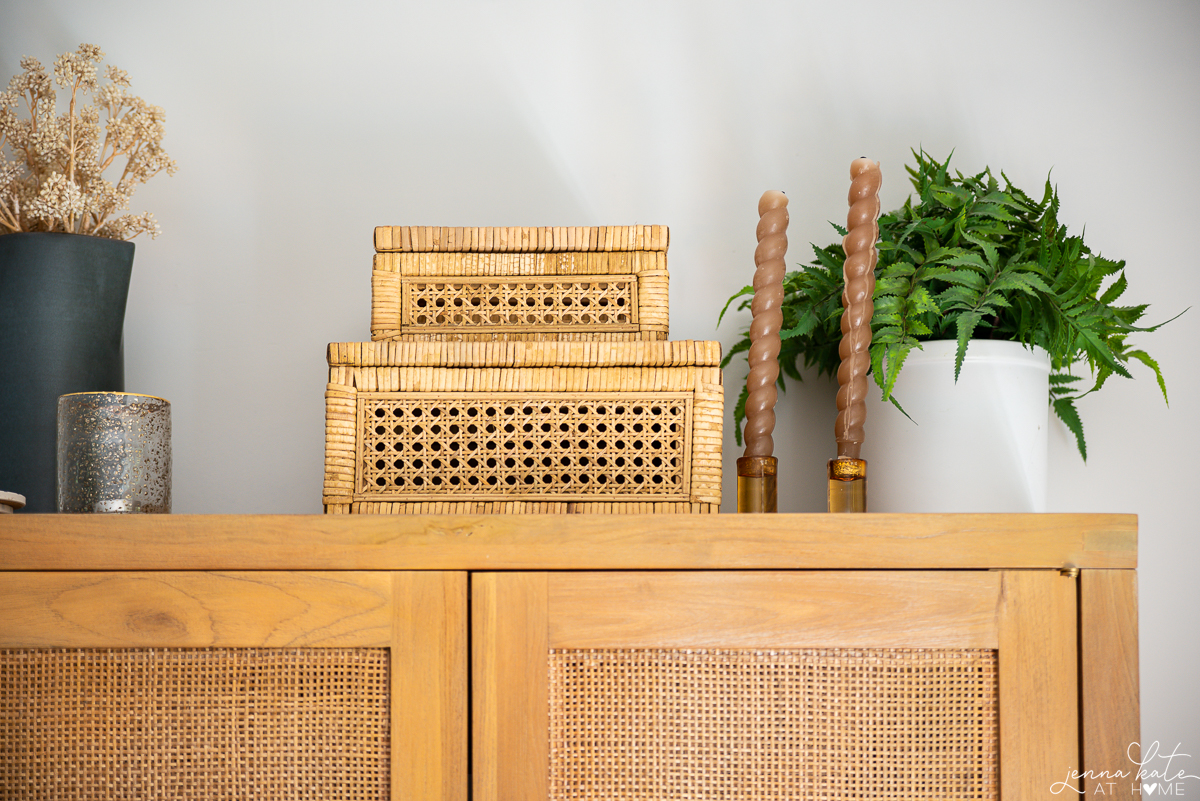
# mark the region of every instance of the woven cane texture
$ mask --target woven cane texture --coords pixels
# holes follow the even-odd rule
[[[67,801],[93,801],[137,798],[158,799],[386,799],[390,792],[389,697],[388,649],[224,649],[54,649],[0,650],[0,798]]]
[[[329,347],[330,380],[326,388],[326,449],[323,503],[327,512],[387,514],[564,513],[625,514],[715,512],[720,502],[723,398],[719,342],[491,342],[426,343],[394,342],[333,343]]]
[[[356,491],[383,499],[428,500],[450,493],[463,498],[541,499],[548,496],[581,501],[597,495],[684,501],[688,496],[691,395],[687,393],[533,393],[510,399],[479,393],[402,394],[359,393],[358,419],[363,422]]]
[[[527,279],[522,281],[464,280],[452,282],[421,280],[402,283],[402,324],[425,329],[453,327],[493,328],[500,329],[517,326],[548,329],[578,325],[634,328],[636,324],[636,278],[582,277],[569,279]]]
[[[669,326],[669,282],[665,252],[636,251],[588,253],[376,253],[372,282],[372,340],[409,339],[424,341],[545,340],[599,338],[603,339],[666,340]]]
[[[511,331],[518,334],[587,333],[623,334],[634,338],[638,333],[637,278],[582,277],[569,279],[527,279],[522,281],[458,280],[454,282],[414,279],[400,282],[400,329],[394,336],[438,337],[451,339],[483,334],[505,335]],[[373,337],[380,337],[381,331],[373,330]]]
[[[669,232],[666,226],[635,225],[629,226],[571,227],[471,227],[383,226],[376,228],[374,234],[375,247],[378,252],[550,252],[573,251],[587,252],[624,251],[665,251],[669,243]]]
[[[998,671],[995,650],[799,649],[775,651],[690,650],[551,650],[550,655],[550,799],[654,799],[658,801],[705,799],[993,799],[998,797]]]

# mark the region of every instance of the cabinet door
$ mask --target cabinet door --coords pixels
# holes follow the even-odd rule
[[[1075,582],[1055,571],[727,572],[480,573],[472,576],[474,801],[544,799],[981,798],[1051,798],[1051,788],[1078,766]]]
[[[33,799],[382,798],[466,801],[466,574],[449,572],[137,572],[133,573],[0,573],[0,796]]]

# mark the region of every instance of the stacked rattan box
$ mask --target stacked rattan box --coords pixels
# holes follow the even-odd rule
[[[372,340],[406,339],[437,341],[532,340],[667,340],[668,328],[667,228],[663,226],[615,226],[595,228],[469,228],[377,227],[372,299]]]
[[[594,228],[466,228],[382,227],[375,230],[371,342],[330,344],[328,352],[324,502],[327,513],[715,513],[720,502],[723,397],[719,342],[667,341],[667,229],[662,226],[618,226]]]

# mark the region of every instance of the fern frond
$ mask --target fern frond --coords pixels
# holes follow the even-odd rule
[[[1052,407],[1056,415],[1067,427],[1075,437],[1078,449],[1082,458],[1086,462],[1087,452],[1082,423],[1080,419],[1072,398],[1058,398],[1053,400]]]

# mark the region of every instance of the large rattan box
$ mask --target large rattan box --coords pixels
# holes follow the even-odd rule
[[[406,342],[333,343],[328,350],[330,371],[326,394],[326,461],[323,499],[327,513],[716,513],[720,504],[723,395],[718,342]]]
[[[449,228],[384,226],[375,229],[371,335],[373,340],[456,341],[545,340],[580,341],[666,340],[668,336],[668,278],[666,254],[669,236],[666,226],[621,226],[564,228]]]

